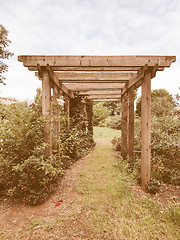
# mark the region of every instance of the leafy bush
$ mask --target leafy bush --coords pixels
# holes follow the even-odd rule
[[[151,174],[153,181],[156,181],[180,185],[180,147],[179,143],[180,135],[179,131],[180,127],[180,119],[178,111],[178,102],[168,93],[164,90],[153,90],[152,93],[152,105],[151,128],[151,154],[152,152],[151,161]],[[138,115],[135,119],[135,142],[134,140],[135,154],[134,159],[128,160],[129,166],[131,170],[136,169],[140,172],[141,138],[141,121],[139,117],[140,113],[139,102],[137,102],[137,111]],[[116,146],[119,143],[115,142]],[[137,177],[139,178],[139,173]]]
[[[95,104],[93,108],[93,124],[94,126],[98,126],[99,123],[106,119],[109,115],[109,111],[107,107],[105,107],[103,102],[101,102],[96,104]]]
[[[159,192],[160,186],[160,182],[158,180],[154,179],[151,178],[149,182],[147,184],[147,192],[153,194],[157,194],[155,193]]]
[[[0,104],[0,195],[13,198],[17,198],[18,200],[28,204],[37,204],[43,202],[54,190],[57,185],[59,178],[63,175],[64,169],[70,166],[77,159],[87,153],[92,144],[92,137],[89,137],[85,126],[82,120],[80,112],[80,105],[75,112],[80,115],[74,114],[71,121],[71,130],[68,132],[65,128],[65,119],[61,114],[60,118],[61,122],[60,143],[61,153],[54,152],[53,156],[48,158],[44,158],[44,152],[47,145],[43,141],[44,124],[46,124],[42,117],[41,110],[41,93],[39,90],[36,98],[36,102],[29,106],[27,102],[18,103],[9,105]]]
[[[107,122],[107,127],[114,129],[120,130],[121,128],[121,116],[119,115],[114,115],[116,116],[111,116],[110,120]]]

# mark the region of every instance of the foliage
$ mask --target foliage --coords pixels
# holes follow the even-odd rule
[[[108,117],[110,113],[107,107],[105,107],[103,102],[99,102],[101,103],[94,104],[93,111],[93,125],[95,126],[99,126],[97,125]]]
[[[104,106],[109,110],[110,116],[119,115],[121,111],[121,102],[116,102],[110,101],[108,102],[109,101],[105,102],[104,101],[103,106]]]
[[[121,115],[114,115],[116,116],[111,116],[110,120],[108,120],[106,126],[107,124],[107,127],[119,130],[121,129]]]
[[[10,52],[5,48],[8,47],[11,42],[7,37],[8,36],[8,32],[3,25],[0,24],[0,59],[7,59],[11,56],[14,54]],[[2,74],[6,72],[8,67],[6,64],[1,61],[0,62],[0,83],[3,82],[1,83],[5,84],[4,82],[5,78]]]
[[[151,178],[149,182],[147,184],[147,192],[152,194],[156,194],[159,190],[160,186],[160,182],[158,180],[154,179]]]
[[[152,91],[152,105],[151,128],[151,154],[152,152],[151,161],[151,169],[152,181],[156,181],[180,185],[180,148],[179,143],[180,135],[179,131],[180,127],[180,119],[178,109],[178,102],[166,91],[161,89]],[[135,119],[135,155],[134,159],[127,160],[131,169],[131,170],[136,169],[140,173],[140,165],[141,143],[141,122],[139,117],[140,113],[140,99],[137,103],[137,108],[136,110],[137,116]],[[116,147],[118,142],[114,141]]]
[[[170,94],[164,89],[156,89],[151,92],[151,101],[152,103],[151,107],[151,111],[152,115],[157,117],[161,117],[165,115],[169,115],[174,114],[175,108],[177,103],[175,101],[171,94]],[[139,118],[141,115],[141,97],[137,100],[136,107],[136,113]]]
[[[47,145],[43,141],[44,126],[49,120],[43,120],[41,112],[42,108],[41,103],[41,91],[37,90],[36,101],[29,106],[27,102],[23,102],[9,105],[0,104],[0,184],[1,196],[5,196],[17,199],[27,204],[37,204],[42,202],[54,191],[59,179],[63,174],[65,168],[69,167],[73,162],[86,153],[91,146],[87,132],[84,132],[82,127],[85,126],[81,123],[77,124],[77,119],[73,117],[71,123],[72,127],[70,131],[67,131],[65,117],[61,114],[60,118],[61,124],[60,140],[59,144],[61,149],[60,153],[54,152],[53,156],[45,159],[44,152]],[[79,113],[79,119],[83,118]],[[79,108],[76,112],[80,113]]]

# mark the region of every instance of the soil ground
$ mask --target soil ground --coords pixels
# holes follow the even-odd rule
[[[98,235],[96,231],[93,230],[93,226],[90,226],[88,219],[91,217],[93,209],[80,204],[79,198],[82,193],[80,192],[81,184],[81,178],[82,172],[91,159],[93,150],[90,154],[76,162],[71,168],[67,170],[58,187],[56,193],[52,196],[44,203],[38,206],[33,207],[31,206],[26,206],[16,203],[9,203],[6,199],[0,203],[0,239],[3,240],[8,239],[12,240],[21,239],[33,240],[38,239],[57,239],[61,240],[86,239],[134,239],[128,237],[120,238],[120,236],[116,238],[105,230],[103,234]],[[145,193],[137,185],[131,186],[131,190],[137,199],[146,198],[151,198],[156,201],[161,203],[165,206],[174,202],[180,202],[180,188],[169,185],[162,185],[160,192],[155,197]],[[99,144],[104,144],[106,145],[109,140],[97,139],[96,150],[99,146]],[[118,221],[112,211],[110,215],[114,215],[114,223]],[[105,182],[107,180],[101,176],[102,177],[99,181]],[[146,237],[140,239],[151,239]],[[161,239],[160,237],[155,239]]]

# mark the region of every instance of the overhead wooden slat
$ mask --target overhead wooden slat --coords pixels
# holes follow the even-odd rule
[[[90,80],[94,81],[96,80],[101,81],[106,80],[110,80],[114,81],[119,80],[126,82],[136,74],[136,73],[112,72],[90,72],[92,73],[86,72],[55,72],[56,75],[60,81],[64,81],[66,80],[70,81],[83,80]]]
[[[97,66],[91,67],[80,67],[82,66],[76,67],[60,67],[62,66],[55,67],[51,66],[52,70],[55,71],[63,71],[80,72],[91,72],[93,71],[98,72],[98,71],[102,72],[106,72],[111,71],[109,72],[115,71],[113,72],[128,71],[135,72],[139,71],[140,67],[127,67],[129,66],[121,67],[122,66],[118,67],[95,67]],[[34,67],[28,67],[28,70],[33,71],[37,71],[37,66],[32,66]],[[158,71],[163,71],[164,69],[164,67],[159,67],[158,65]]]
[[[72,91],[76,91],[89,90],[96,90],[100,89],[104,90],[111,89],[123,89],[121,88],[125,85],[122,83],[64,83],[63,85],[65,86]]]
[[[32,55],[21,55],[23,56],[18,56],[18,60],[22,62],[23,62],[24,66],[29,67],[36,67],[38,63],[41,66],[47,66],[48,64],[53,67],[59,67],[57,66],[64,67],[62,66],[71,67],[125,67],[140,67],[146,65],[144,64],[148,64],[148,66],[155,66],[157,63],[159,67],[169,67],[171,63],[175,61],[177,57],[173,56],[61,56],[54,56]]]
[[[121,90],[107,90],[97,89],[99,90],[86,91],[82,91],[78,92],[78,94],[83,96],[84,95],[99,95],[100,93],[100,95],[115,94],[121,94]]]
[[[88,95],[87,98],[90,99],[102,99],[103,98],[110,99],[114,98],[115,99],[121,99],[121,95]]]

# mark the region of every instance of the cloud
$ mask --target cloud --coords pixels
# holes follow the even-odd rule
[[[31,92],[36,85],[32,79],[32,73],[27,70],[17,60],[18,55],[34,54],[81,55],[177,55],[177,62],[172,65],[173,72],[170,71],[173,77],[175,89],[178,88],[179,80],[177,77],[180,73],[180,63],[179,59],[180,53],[179,45],[180,39],[180,13],[180,0],[153,0],[149,1],[145,0],[68,0],[54,0],[50,1],[46,0],[27,1],[21,0],[8,0],[0,2],[0,21],[9,31],[9,38],[13,41],[10,46],[10,50],[15,53],[15,57],[8,61],[9,71],[7,78],[9,84],[6,89],[12,89],[8,92],[15,95],[15,89],[23,89],[26,91],[27,81],[29,90],[31,81],[32,83]],[[167,80],[167,87],[172,88],[172,84],[168,83],[167,77],[169,69],[163,73],[157,74]],[[28,92],[27,97],[33,97]],[[16,82],[16,88],[13,83]],[[19,90],[16,91],[20,95]],[[28,80],[24,81],[25,77]]]

